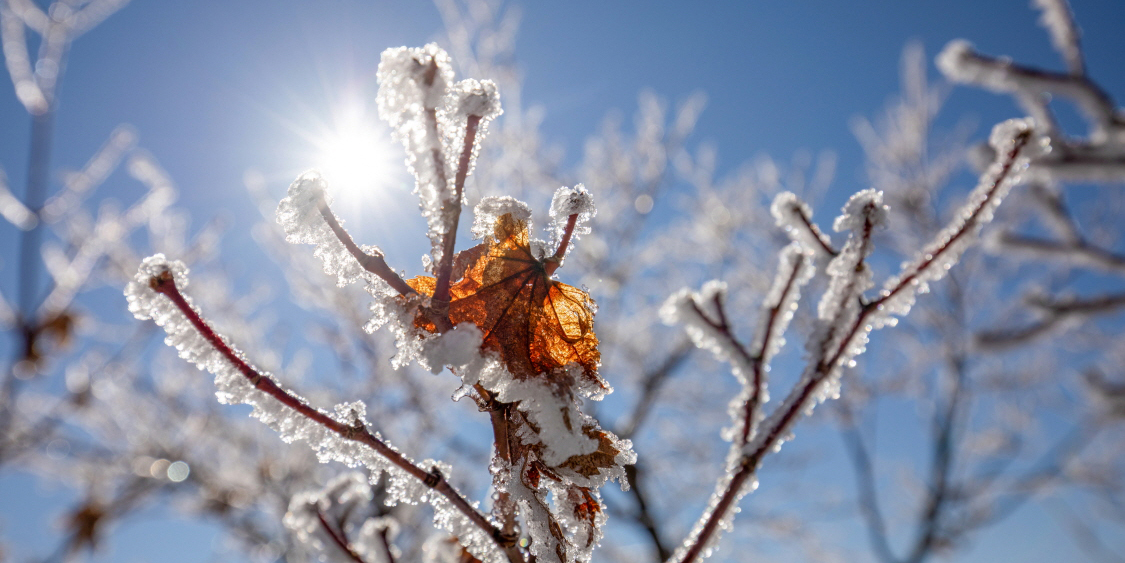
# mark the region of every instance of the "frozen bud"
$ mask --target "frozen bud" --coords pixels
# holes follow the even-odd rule
[[[572,214],[587,215],[591,218],[597,213],[592,196],[581,183],[572,188],[560,187],[553,196],[550,212],[551,218],[566,218]]]
[[[490,80],[479,81],[474,79],[465,79],[453,85],[450,89],[443,102],[444,110],[447,117],[462,120],[466,119],[470,116],[478,116],[482,122],[489,121],[499,116],[502,112],[499,93],[496,84]]]
[[[960,39],[949,42],[937,57],[935,62],[940,71],[951,81],[965,83],[981,82],[981,76],[984,71],[978,63],[979,59],[972,44],[965,40]]]
[[[572,188],[564,186],[555,191],[550,210],[551,224],[549,228],[552,243],[559,244],[563,239],[570,216],[577,215],[572,232],[572,238],[575,239],[590,232],[589,222],[597,213],[592,196],[582,184],[578,184]],[[573,246],[571,245],[567,247],[567,254]]]
[[[326,182],[316,170],[310,170],[300,175],[288,188],[287,196],[280,201],[276,213],[277,222],[284,228],[287,242],[298,244],[320,242],[314,234],[324,225],[320,210],[322,205],[330,205]]]
[[[795,242],[801,245],[805,252],[823,254],[830,248],[830,240],[816,225],[811,222],[812,212],[808,204],[802,201],[793,192],[782,192],[776,196],[771,206],[771,213],[778,227],[782,228],[788,237]]]
[[[168,261],[164,254],[157,254],[144,259],[132,281],[125,289],[129,310],[137,319],[146,320],[158,315],[164,316],[164,311],[170,311],[172,307],[171,303],[161,297],[153,288],[153,280],[167,273],[171,274],[175,286],[181,290],[188,285],[188,268],[180,261]]]
[[[377,98],[380,116],[396,129],[404,120],[408,120],[421,110],[435,110],[440,104],[454,76],[450,56],[434,43],[421,48],[409,48],[403,47],[384,50],[377,72],[379,90]]]

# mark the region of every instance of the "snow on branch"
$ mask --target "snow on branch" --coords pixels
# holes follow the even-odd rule
[[[187,268],[178,261],[167,261],[163,255],[158,254],[146,259],[125,292],[131,312],[140,320],[150,319],[166,330],[166,344],[177,349],[182,358],[214,374],[219,402],[248,404],[254,408],[252,415],[280,433],[285,442],[304,440],[313,448],[322,462],[339,461],[352,466],[364,465],[376,479],[381,473],[388,477],[391,502],[413,504],[423,500],[433,506],[435,524],[451,532],[479,559],[493,561],[515,555],[513,539],[506,536],[448,482],[450,467],[431,459],[418,465],[366,427],[364,403],[358,401],[337,405],[331,414],[312,406],[303,398],[279,385],[270,374],[260,371],[247,362],[242,353],[228,343],[211,328],[182,291],[188,284]]]
[[[887,281],[878,297],[868,302],[863,294],[875,284],[865,258],[870,254],[872,232],[886,221],[887,210],[880,191],[864,190],[852,196],[834,223],[834,230],[850,232],[847,242],[825,269],[829,284],[819,302],[816,326],[808,343],[809,359],[801,378],[776,409],[759,424],[755,410],[766,401],[761,367],[781,345],[780,335],[797,304],[799,289],[811,276],[810,255],[824,249],[819,231],[801,225],[808,209],[791,194],[774,200],[775,216],[796,241],[783,251],[778,276],[763,306],[762,330],[750,353],[732,337],[722,304],[725,284],[709,282],[699,294],[684,290],[669,299],[664,308],[665,321],[683,323],[697,346],[709,349],[733,364],[735,373],[755,373],[751,378],[739,376],[745,388],[739,399],[741,408],[732,403],[733,431],[724,436],[733,441],[725,470],[703,514],[673,557],[673,561],[689,563],[710,556],[722,531],[731,529],[739,500],[757,487],[756,473],[765,456],[778,450],[791,434],[793,425],[825,399],[838,397],[842,368],[854,366],[854,358],[864,351],[870,331],[893,323],[893,315],[907,315],[917,293],[926,291],[927,284],[944,277],[993,216],[994,210],[1028,165],[1028,161],[1049,149],[1046,137],[1036,137],[1030,120],[1011,120],[995,127],[990,141],[998,157],[948,226],[894,277]]]

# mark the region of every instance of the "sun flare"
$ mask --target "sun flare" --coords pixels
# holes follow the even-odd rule
[[[313,158],[315,167],[323,174],[334,194],[351,204],[383,192],[400,180],[401,157],[387,130],[371,111],[366,111],[360,106],[353,104],[336,113],[333,126],[327,128],[314,140],[315,154]]]

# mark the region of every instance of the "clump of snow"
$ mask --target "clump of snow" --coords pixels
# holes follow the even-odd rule
[[[465,367],[478,361],[481,354],[481,347],[484,335],[478,327],[471,323],[460,323],[451,330],[427,340],[422,346],[421,354],[418,360],[420,365],[435,374],[439,373],[445,365],[457,368]]]
[[[853,231],[864,227],[877,228],[886,224],[888,207],[882,203],[883,192],[872,189],[866,189],[854,194],[845,205],[841,215],[837,217],[833,224],[833,228],[836,232]]]
[[[343,287],[363,277],[365,272],[360,264],[347,250],[322,216],[322,208],[326,210],[332,204],[325,180],[315,171],[309,171],[300,175],[290,186],[285,197],[279,203],[276,214],[277,220],[286,234],[286,241],[293,244],[315,244],[314,256],[322,260],[325,273],[336,277],[338,286]],[[342,227],[343,223],[337,216],[336,220]],[[379,249],[370,249],[377,253]]]
[[[471,231],[474,239],[484,239],[492,237],[497,219],[506,214],[511,214],[516,221],[523,221],[527,223],[530,231],[531,209],[526,204],[510,196],[490,196],[482,199],[474,209],[474,221]]]
[[[419,114],[435,110],[439,107],[454,76],[451,59],[447,53],[433,42],[421,48],[394,48],[383,51],[377,73],[379,88],[377,100],[380,116],[396,130],[419,118]]]

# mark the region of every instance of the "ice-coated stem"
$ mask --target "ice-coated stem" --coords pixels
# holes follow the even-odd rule
[[[761,364],[761,355],[752,355],[735,336],[727,320],[724,306],[718,293],[714,297],[714,307],[719,317],[716,321],[708,317],[694,300],[689,303],[698,316],[715,330],[719,338],[723,339],[736,358],[731,358],[732,363],[750,366],[752,374],[750,383],[751,392],[741,409],[744,416],[744,424],[740,439],[744,444],[750,432],[750,426],[755,418],[755,413],[761,402],[761,391],[763,387]]]
[[[166,296],[189,321],[205,340],[241,373],[253,387],[269,395],[295,412],[342,437],[368,446],[398,467],[447,499],[452,505],[475,525],[489,535],[502,552],[506,553],[511,563],[520,563],[524,561],[513,538],[505,535],[453,488],[439,471],[427,471],[419,467],[371,433],[361,422],[351,427],[334,419],[308,405],[275,383],[273,379],[260,373],[240,357],[207,323],[187,301],[178,288],[170,271],[165,270],[149,279],[149,286],[156,292]]]
[[[377,254],[373,255],[365,252],[355,243],[351,236],[340,224],[322,197],[318,205],[320,214],[334,234],[349,252],[365,270],[380,277],[403,296],[416,293],[395,271],[388,266],[382,255]]]
[[[448,230],[442,237],[442,252],[437,271],[437,277],[435,289],[432,300],[439,307],[448,307],[449,295],[455,250],[456,237],[459,221],[464,184],[468,175],[477,132],[482,117],[477,115],[469,115],[467,120],[465,136],[462,150],[459,160],[454,183],[454,196],[448,203],[454,207]]]
[[[511,410],[513,405],[509,403],[502,403],[495,401],[483,387],[478,385],[477,390],[484,397],[488,397],[482,401],[490,407],[490,420],[493,428],[495,455],[502,460],[507,468],[513,467],[512,450],[511,445],[512,437]],[[516,520],[516,506],[509,493],[506,489],[498,492],[493,509],[493,514],[496,520],[500,522],[502,531],[510,537],[516,537],[518,533],[518,526]]]
[[[547,275],[551,277],[561,264],[562,259],[565,255],[573,234],[579,214],[575,213],[568,216],[567,222],[564,230],[562,238],[554,255],[547,260],[545,266]]]

